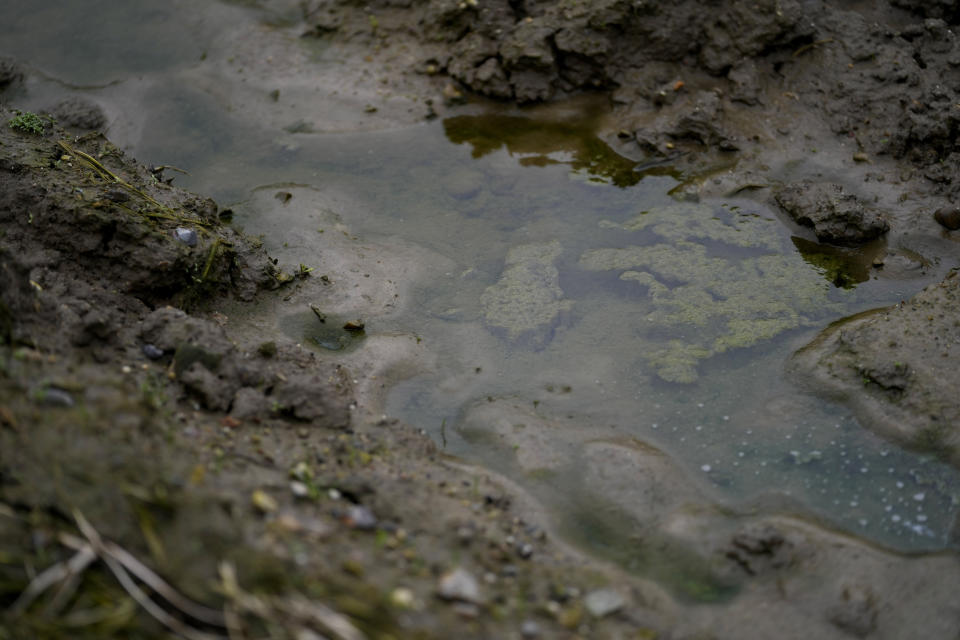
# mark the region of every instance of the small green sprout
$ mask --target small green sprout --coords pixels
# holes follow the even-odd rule
[[[32,134],[41,135],[44,133],[44,123],[42,117],[30,112],[23,112],[18,110],[15,116],[8,121],[8,126],[13,129]]]

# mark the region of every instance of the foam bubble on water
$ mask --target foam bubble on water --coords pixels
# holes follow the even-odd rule
[[[913,499],[916,501],[923,501],[925,498],[925,493],[921,492],[920,492],[913,495]]]
[[[707,464],[705,464],[701,466],[701,470],[705,472],[710,472],[712,468],[711,465]]]

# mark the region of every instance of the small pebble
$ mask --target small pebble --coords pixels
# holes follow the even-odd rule
[[[299,481],[292,481],[290,484],[291,491],[295,497],[303,498],[309,496],[309,490],[308,486],[304,483]]]
[[[588,612],[595,618],[602,618],[618,611],[626,605],[626,601],[619,592],[611,588],[592,591],[585,596],[584,603]]]
[[[540,627],[534,620],[527,620],[522,623],[521,630],[521,636],[526,639],[532,639],[540,637]]]
[[[480,612],[479,608],[476,604],[467,602],[458,602],[454,604],[454,611],[462,618],[472,620],[477,618]]]
[[[274,498],[264,491],[258,489],[253,492],[251,496],[251,501],[254,506],[263,513],[270,513],[276,511],[278,508],[278,503]]]
[[[346,524],[352,528],[360,530],[367,531],[375,529],[378,521],[370,509],[362,505],[351,505],[348,509],[344,518]]]
[[[365,327],[365,323],[360,319],[346,322],[343,326],[343,329],[349,332],[359,332],[363,331]]]
[[[164,354],[163,350],[150,343],[145,343],[147,344],[142,345],[141,349],[144,355],[151,360],[155,360],[161,358]]]
[[[39,404],[47,407],[70,408],[75,407],[75,402],[71,394],[64,390],[53,387],[45,387],[34,392],[34,400]]]
[[[196,231],[185,227],[177,227],[173,233],[174,237],[183,243],[190,247],[195,247],[198,243],[198,237]]]
[[[462,544],[467,545],[472,542],[475,536],[475,529],[471,526],[465,525],[458,527],[456,534],[458,539]]]
[[[955,230],[960,229],[960,207],[950,206],[938,209],[934,214],[934,219],[942,226],[949,230]]]
[[[390,597],[390,602],[394,607],[404,609],[410,609],[414,606],[415,598],[413,591],[408,588],[402,587],[398,587],[391,592]]]
[[[439,580],[437,591],[439,597],[445,600],[473,603],[482,603],[479,584],[471,573],[462,568],[458,568],[444,574]]]

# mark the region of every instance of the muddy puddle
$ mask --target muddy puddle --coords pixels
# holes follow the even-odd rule
[[[556,121],[498,114],[461,116],[404,130],[367,134],[293,136],[297,147],[281,168],[269,162],[237,162],[242,146],[216,160],[217,172],[207,180],[195,173],[190,186],[237,196],[244,185],[261,183],[235,206],[238,224],[263,237],[270,252],[291,264],[336,268],[323,262],[331,234],[354,239],[371,254],[395,252],[411,260],[409,280],[388,282],[399,287],[396,303],[366,318],[366,334],[414,335],[431,362],[407,371],[389,393],[383,411],[426,429],[448,453],[489,466],[519,479],[555,510],[572,535],[614,557],[645,517],[614,505],[631,500],[630,476],[619,478],[616,487],[584,486],[585,446],[608,441],[648,443],[670,454],[714,498],[745,514],[757,508],[805,515],[902,550],[944,548],[960,503],[956,473],[932,459],[905,452],[861,429],[845,411],[798,392],[782,374],[785,359],[833,321],[864,310],[904,300],[930,280],[921,276],[886,278],[870,266],[872,249],[839,253],[798,235],[765,206],[742,198],[685,203],[678,195],[686,178],[663,167],[640,170],[586,128],[572,124],[589,118]],[[329,351],[351,351],[364,339],[337,330],[346,317],[323,322],[303,305],[278,319],[277,327],[292,339]],[[602,520],[606,538],[578,528]],[[389,269],[357,276],[390,280]],[[174,151],[155,148],[153,158]]]
[[[785,360],[833,321],[908,298],[944,274],[905,251],[879,245],[856,251],[825,248],[763,204],[743,197],[699,200],[690,196],[692,184],[704,179],[626,157],[615,138],[601,139],[602,117],[594,100],[537,112],[471,105],[452,116],[417,125],[369,132],[341,133],[325,130],[323,116],[304,106],[304,82],[281,78],[251,88],[237,60],[216,54],[218,38],[250,28],[254,9],[213,2],[191,21],[173,4],[101,3],[102,12],[85,11],[83,27],[38,43],[22,35],[63,19],[65,3],[49,3],[57,21],[14,3],[0,3],[9,19],[2,32],[4,50],[33,61],[48,77],[21,90],[24,107],[38,106],[67,90],[107,105],[111,136],[144,161],[188,169],[176,182],[232,206],[237,226],[262,237],[267,249],[285,264],[312,269],[313,278],[282,303],[262,305],[243,321],[266,340],[282,335],[352,364],[359,358],[392,358],[366,400],[370,408],[422,427],[451,455],[504,472],[538,495],[569,538],[636,571],[693,584],[673,586],[697,599],[722,599],[725,587],[695,579],[703,570],[677,542],[664,557],[634,544],[640,536],[659,536],[690,505],[708,506],[727,518],[759,513],[795,514],[900,550],[934,550],[951,546],[951,530],[960,508],[960,476],[931,457],[906,452],[866,432],[842,409],[797,391],[783,374]],[[144,45],[134,58],[119,52],[100,33],[116,33],[118,21],[129,26]],[[317,60],[328,53],[303,46],[303,58]],[[338,330],[353,320],[364,322],[363,333]],[[405,345],[396,351],[374,350],[389,341]],[[882,254],[890,267],[873,266]]]

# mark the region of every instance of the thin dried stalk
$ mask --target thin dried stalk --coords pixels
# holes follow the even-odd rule
[[[90,547],[78,550],[68,561],[56,563],[33,578],[25,590],[11,606],[9,612],[13,617],[17,617],[23,613],[33,601],[48,589],[56,584],[81,573],[98,557]]]
[[[175,599],[184,602],[190,602],[119,546],[103,541],[99,534],[79,511],[74,510],[74,517],[80,530],[92,548],[103,560],[127,593],[150,615],[169,629],[189,640],[228,640],[224,636],[209,634],[190,627],[168,613],[147,596],[132,579],[125,569],[126,563],[137,567],[138,571],[150,576],[150,580],[164,586],[168,594],[176,594]],[[118,555],[124,558],[124,564],[117,559]],[[207,609],[192,602],[192,606]],[[222,621],[222,614],[217,613]]]

